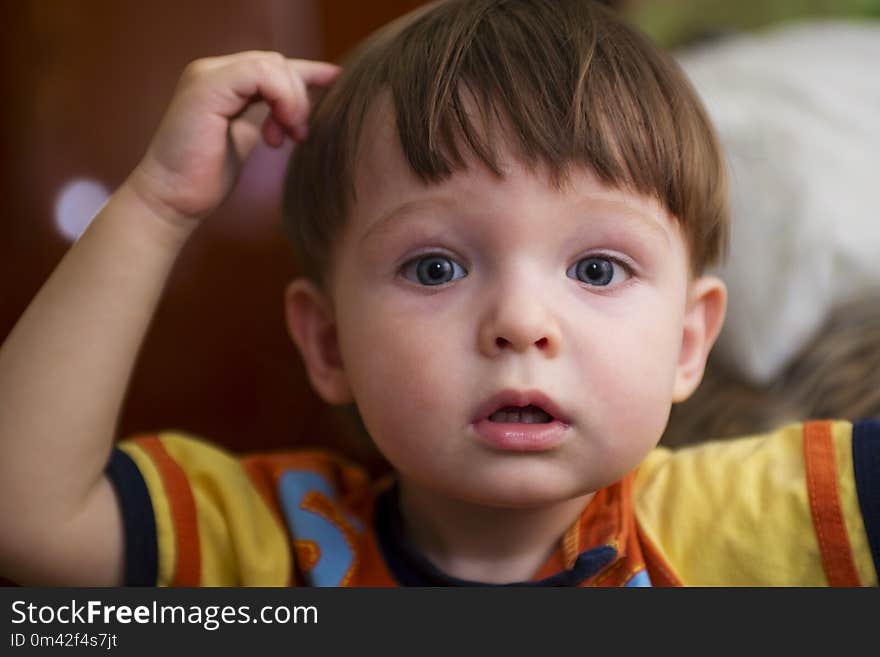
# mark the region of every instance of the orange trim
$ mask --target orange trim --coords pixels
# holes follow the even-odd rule
[[[156,466],[161,478],[170,507],[174,532],[176,559],[172,585],[195,587],[200,586],[200,545],[195,503],[189,483],[183,470],[171,457],[158,437],[153,436],[142,439],[139,444],[149,455]]]
[[[636,530],[632,494],[634,473],[630,473],[618,482],[597,492],[582,515],[579,523],[582,528],[579,552],[602,545],[615,549],[617,553],[616,558],[580,585],[587,587],[618,587],[623,585],[637,572],[645,568]]]
[[[837,481],[837,472],[831,426],[830,421],[814,421],[803,424],[805,467],[811,512],[818,539],[822,562],[830,586],[859,586],[860,582],[842,512]]]
[[[573,568],[577,558],[580,554],[578,550],[579,545],[580,529],[580,522],[584,514],[582,513],[577,520],[564,534],[561,542],[562,564],[564,569],[569,569]]]
[[[621,587],[627,580],[625,574],[629,566],[627,560],[619,558],[612,562],[591,579],[584,583],[584,586],[595,587]]]
[[[311,571],[320,559],[321,555],[320,547],[315,541],[304,539],[295,539],[293,543],[297,561],[302,571],[306,572]]]
[[[639,537],[639,541],[645,563],[652,586],[659,587],[684,587],[682,580],[676,574],[674,570],[647,535],[646,535],[637,524],[637,532]]]
[[[639,550],[652,587],[683,587],[684,583],[654,543],[643,530],[636,516],[632,502],[630,502],[629,512],[632,519],[633,531],[633,540]]]
[[[336,527],[340,532],[345,540],[352,554],[352,562],[340,582],[338,586],[350,586],[353,578],[358,569],[360,559],[358,553],[358,546],[360,534],[344,516],[339,507],[323,494],[317,491],[309,491],[305,496],[300,504],[300,508],[321,516]]]

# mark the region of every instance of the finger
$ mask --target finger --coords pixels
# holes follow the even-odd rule
[[[328,84],[334,80],[342,69],[334,63],[321,61],[295,58],[285,58],[288,65],[291,69],[305,79],[307,84],[317,84],[321,85]],[[202,60],[207,66],[222,66],[243,59],[250,59],[271,56],[284,56],[276,51],[267,51],[251,50],[228,55],[224,55],[208,58]]]
[[[268,107],[262,103],[252,103],[233,120],[229,122],[229,130],[236,148],[236,152],[242,160],[246,159],[257,145],[261,138],[262,126],[269,113]]]
[[[341,72],[342,68],[333,63],[310,60],[296,59],[288,59],[288,67],[291,72],[302,79],[307,85],[326,86],[334,82]]]
[[[305,80],[295,73],[291,72],[288,67],[287,71],[291,86],[297,99],[296,105],[293,109],[294,116],[291,128],[291,133],[292,137],[300,141],[304,140],[308,131],[308,121],[311,110],[311,103]]]
[[[311,105],[309,87],[321,87],[330,84],[340,74],[341,68],[330,63],[307,60],[287,59],[277,52],[249,51],[232,55],[197,60],[187,68],[186,83],[197,89],[202,89],[213,105],[210,109],[228,119],[238,119],[244,110],[260,98],[266,102],[276,123],[295,139],[305,139]],[[270,127],[270,138],[275,136]]]
[[[322,91],[336,80],[342,71],[341,67],[331,63],[309,60],[289,59],[287,68],[291,76],[292,82],[298,93],[302,92],[307,102],[299,108],[298,119],[293,135],[295,139],[302,141],[306,139],[309,129],[309,120],[312,106]]]
[[[284,141],[284,128],[270,115],[268,115],[263,123],[261,131],[264,139],[268,145],[274,148],[280,147]]]
[[[209,59],[197,74],[197,84],[209,89],[214,106],[212,110],[229,119],[234,119],[249,105],[261,98],[268,104],[275,121],[291,131],[301,120],[301,105],[309,106],[308,96],[303,88],[294,84],[287,70],[285,59],[277,53],[246,53],[241,55],[224,58],[221,64]]]

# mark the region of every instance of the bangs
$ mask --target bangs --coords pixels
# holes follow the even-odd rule
[[[713,130],[693,90],[675,62],[611,11],[591,1],[455,0],[426,6],[383,28],[352,54],[341,77],[315,110],[312,137],[292,157],[287,200],[300,203],[306,194],[321,194],[336,220],[325,216],[318,234],[298,236],[314,244],[329,241],[350,200],[355,200],[354,165],[366,113],[382,94],[389,95],[402,151],[413,172],[426,183],[437,183],[465,168],[472,158],[501,178],[500,158],[508,151],[529,167],[544,166],[556,184],[563,183],[571,166],[589,167],[602,183],[657,199],[681,224],[691,252],[692,268],[696,273],[719,256],[725,240],[726,194],[723,165]]]

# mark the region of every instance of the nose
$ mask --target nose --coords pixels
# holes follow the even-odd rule
[[[559,351],[561,344],[560,330],[547,298],[523,288],[513,290],[509,288],[494,295],[480,322],[478,339],[480,352],[487,357],[495,357],[506,352],[524,353],[535,348],[546,357],[554,357]]]

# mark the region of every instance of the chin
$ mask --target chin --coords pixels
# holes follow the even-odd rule
[[[547,467],[523,468],[509,468],[507,472],[494,472],[478,474],[466,482],[459,481],[454,483],[454,494],[460,498],[472,503],[493,507],[517,509],[526,509],[543,507],[563,502],[592,493],[603,486],[593,484],[590,476],[572,472],[549,471]]]

